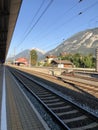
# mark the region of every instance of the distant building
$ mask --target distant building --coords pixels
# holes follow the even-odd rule
[[[57,57],[53,55],[49,55],[45,57],[47,58],[44,60],[48,63],[51,63],[52,60],[57,59]]]
[[[96,50],[96,70],[98,73],[98,47]]]
[[[69,55],[69,53],[65,52],[61,52],[60,55],[61,56],[63,57]]]
[[[74,67],[73,63],[67,60],[52,60],[51,63],[54,67],[63,68],[73,68]]]
[[[15,64],[19,66],[22,65],[28,66],[28,60],[26,58],[22,57],[21,58],[17,58],[15,61]]]

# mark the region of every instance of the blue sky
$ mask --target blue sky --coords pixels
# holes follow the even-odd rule
[[[98,9],[98,0],[23,0],[20,11],[17,21],[16,25],[11,42],[8,54],[8,57],[13,56],[15,52],[15,54],[17,54],[22,51],[26,49],[38,48],[45,51],[48,51],[55,48],[58,45],[64,40],[79,32],[90,28],[94,28],[98,26],[98,13],[97,15]]]

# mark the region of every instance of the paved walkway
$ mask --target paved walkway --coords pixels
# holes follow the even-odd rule
[[[10,73],[6,68],[5,70],[5,90],[6,96],[5,94],[6,99],[5,97],[6,102],[5,107],[6,107],[5,111],[7,112],[3,111],[3,115],[5,113],[6,115],[4,118],[6,119],[2,119],[2,117],[1,115],[1,120],[0,122],[2,122],[2,120],[5,120],[6,120],[5,123],[6,121],[6,126],[5,130],[49,130],[48,126],[47,125],[37,112],[35,111],[33,104],[31,105],[29,100],[26,96],[20,88],[19,90],[19,87],[16,82],[13,78]],[[3,91],[1,92],[4,88],[0,88],[0,94],[1,96]],[[2,123],[1,124],[1,130],[4,130],[2,125],[5,125]],[[2,101],[0,96],[0,104],[2,107]],[[0,81],[1,81],[2,81],[2,76],[0,76]],[[1,114],[2,115],[2,111],[0,109]],[[1,71],[2,73],[2,70],[0,67]],[[1,86],[1,82],[0,82],[0,83]]]

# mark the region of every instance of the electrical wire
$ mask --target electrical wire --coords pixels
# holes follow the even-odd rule
[[[95,4],[98,4],[98,0],[96,2],[86,8],[83,12],[85,12],[89,10],[91,8],[97,5]]]
[[[24,38],[21,42],[22,43],[20,43],[16,46],[19,47],[23,42],[32,30],[38,22],[39,21],[41,16],[40,16],[35,23],[28,32],[26,30],[27,34],[25,33],[26,34]],[[62,14],[64,15],[71,11],[72,9],[78,5],[78,4],[79,3],[83,1],[84,0],[81,0],[77,1],[79,2],[75,4],[65,12]],[[32,20],[32,23],[33,21],[38,14],[42,7],[45,1],[46,0],[44,0],[40,6],[38,10],[34,16]],[[53,3],[53,0],[51,1],[50,2],[47,6],[45,10],[44,9],[43,13],[41,14],[42,16],[45,11],[46,9],[47,11],[47,7],[51,4],[52,1]],[[61,15],[60,18],[58,18],[57,17],[57,21],[60,21],[58,19],[60,19],[61,19]]]
[[[57,23],[56,21],[57,24],[61,19],[62,17],[63,19],[63,15],[64,16],[70,12],[70,10],[71,12],[73,8],[74,8],[84,0],[79,0],[78,3],[75,4],[65,12],[62,14],[61,13],[62,16],[56,18]],[[73,18],[74,20],[74,17],[78,17],[74,15],[73,17],[68,20],[66,21],[68,22],[72,20]],[[47,33],[48,35],[50,31],[48,31],[45,35],[42,36],[43,38],[47,36]],[[58,27],[55,27],[54,29],[55,31]],[[54,26],[52,26],[48,28],[50,29],[48,30],[52,29],[50,28]],[[56,24],[54,25],[56,26]],[[42,33],[41,32],[41,34],[42,34]]]
[[[97,0],[96,2],[86,8],[82,11],[80,12],[76,15],[72,17],[64,23],[58,27],[56,28],[58,28],[72,21],[72,20],[78,16],[79,16],[83,14],[90,9],[95,6],[98,2]],[[52,4],[50,3],[54,1],[50,1],[50,2],[40,16],[31,28],[26,35],[23,40],[21,44],[23,43],[23,42],[27,37],[31,31],[32,31],[39,21],[44,14],[46,9],[47,12],[47,7],[50,8],[48,6]],[[71,8],[70,9],[69,11],[75,7],[75,5]],[[84,0],[80,0],[79,3],[83,1]],[[55,29],[56,31],[58,30],[56,29]],[[19,43],[19,45],[20,45],[20,44]]]
[[[46,12],[53,2],[55,0],[50,0],[50,1],[46,7],[41,14],[33,25],[27,33],[24,38],[20,44],[18,44],[18,47],[21,45],[30,33],[38,23],[43,16]]]
[[[40,6],[37,11],[33,17],[31,21],[24,34],[26,34],[28,30],[28,29],[32,24],[34,20],[37,16],[39,13],[45,2],[45,0],[43,0]],[[32,17],[32,16],[31,15],[31,17]]]
[[[82,11],[72,17],[65,22],[61,24],[57,27],[54,28],[54,32],[60,29],[62,28],[60,27],[62,27],[66,24],[68,24],[74,20],[74,19],[83,14],[87,11],[93,7],[97,4],[98,4],[98,1],[95,2],[86,8]],[[46,37],[45,34],[44,37]],[[50,32],[49,35],[51,34]],[[47,34],[47,36],[48,36],[48,35]]]

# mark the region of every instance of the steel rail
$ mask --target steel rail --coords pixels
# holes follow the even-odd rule
[[[74,109],[79,112],[77,113],[80,115],[78,118],[74,118],[74,120],[70,118],[71,119],[64,120],[66,119],[63,119],[64,114],[65,114],[67,117],[69,112],[70,113],[68,110],[64,113],[63,114],[62,111],[64,109],[59,110],[62,112],[60,113],[59,111],[58,113],[57,107],[59,108],[60,106],[58,105],[57,105],[56,109],[54,106],[53,108],[53,104],[52,100],[54,99],[50,100],[46,100],[46,98],[48,99],[47,95],[46,97],[45,94],[43,95],[43,91],[45,93],[46,89],[44,86],[44,90],[42,89],[43,85],[37,81],[33,80],[31,80],[33,79],[29,77],[24,74],[19,72],[20,71],[15,71],[15,68],[14,70],[10,70],[19,81],[38,99],[49,111],[50,112],[58,119],[56,120],[59,120],[64,127],[69,130],[70,129],[75,130],[79,128],[77,127],[83,128],[87,128],[91,127],[92,128],[97,128],[98,130],[98,117],[97,117],[91,113],[90,113],[79,106],[78,106],[74,103],[71,101],[66,100],[65,103],[66,104],[67,101],[67,106],[70,105],[68,106],[72,107],[71,112],[74,116],[75,111],[73,111]],[[39,90],[34,90],[35,88],[32,89],[36,92],[31,92],[32,91],[30,87],[29,89],[27,86],[28,85],[23,82],[26,81],[27,78],[31,81],[35,83],[36,84],[41,86],[39,94],[38,93],[37,91]],[[59,100],[61,101],[57,103],[61,104],[60,103],[62,104],[62,102],[64,103],[65,98],[64,98],[60,96],[58,97],[58,96],[56,92],[55,94],[52,92],[50,93],[51,90],[47,90],[46,94],[46,96],[48,92],[49,93],[53,96],[57,96],[56,97],[55,101],[58,98],[58,100]],[[84,123],[84,126],[83,123],[83,118],[85,122],[87,117],[87,124]],[[78,123],[76,126],[77,121],[80,125],[81,124],[81,126],[78,126]],[[22,80],[23,77],[24,77],[26,78]],[[82,121],[82,125],[81,123],[78,122]],[[20,75],[20,74],[22,74],[21,78]],[[30,84],[28,80],[29,86]],[[62,106],[63,108],[64,106],[64,105]],[[76,124],[75,122],[76,119]],[[42,90],[42,94],[41,92]],[[82,116],[81,114],[82,112]],[[56,102],[55,103],[56,105]],[[69,115],[70,117],[70,114]],[[89,125],[90,124],[92,125]]]

